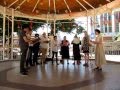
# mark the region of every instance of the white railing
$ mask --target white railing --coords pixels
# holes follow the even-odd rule
[[[104,46],[105,54],[108,55],[120,55],[120,42],[104,42]],[[94,54],[95,47],[93,46],[91,46],[90,49],[90,54]]]
[[[112,55],[110,56],[115,55],[119,56],[120,54],[120,42],[105,42],[104,44],[105,54],[108,55]],[[13,59],[18,60],[20,57],[20,51],[19,47],[15,46],[14,45],[13,52]],[[5,60],[10,60],[10,56],[9,58],[11,52],[7,51],[10,49],[4,49],[6,50],[5,53]],[[90,48],[90,57],[94,59],[94,52],[95,48],[96,47],[92,46]],[[0,51],[0,61],[5,61],[1,58],[3,58],[3,51],[1,50],[3,50],[1,46]],[[71,54],[69,55],[72,55],[72,46],[71,49]],[[82,52],[81,51],[81,53],[82,53]]]
[[[120,55],[120,42],[108,42],[104,43],[105,54],[110,55]]]

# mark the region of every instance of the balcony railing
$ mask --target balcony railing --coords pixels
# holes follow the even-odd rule
[[[116,57],[116,55],[119,59],[120,53],[120,42],[105,42],[104,45],[105,52],[106,56],[111,58],[112,57],[113,59],[117,59],[115,58],[113,58],[115,56]],[[18,46],[14,46],[13,51],[13,59],[17,60],[20,59],[20,50]],[[10,60],[10,53],[11,53],[8,48],[5,48],[5,57],[4,55],[5,59],[6,60]],[[96,47],[92,46],[90,48],[90,58],[94,59],[95,57],[94,56],[95,52],[95,48]],[[0,50],[0,61],[4,61],[3,58],[3,48],[1,45]],[[72,55],[72,48],[71,46],[70,55]]]

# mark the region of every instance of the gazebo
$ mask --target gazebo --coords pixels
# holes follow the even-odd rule
[[[0,14],[2,14],[3,22],[3,55],[3,59],[4,61],[5,47],[5,35],[6,23],[6,19],[10,20],[12,22],[12,26],[11,47],[11,59],[13,59],[13,45],[14,45],[13,41],[14,23],[14,18],[17,17],[28,18],[32,20],[35,19],[42,20],[46,20],[47,24],[48,24],[49,21],[53,21],[54,23],[54,34],[55,32],[55,23],[57,20],[72,19],[78,17],[84,16],[88,17],[89,16],[93,17],[93,18],[95,22],[96,15],[106,12],[111,12],[112,10],[112,9],[120,7],[120,3],[119,5],[120,0],[1,0],[0,3]],[[87,21],[88,23],[88,20]],[[94,27],[95,29],[95,26]]]

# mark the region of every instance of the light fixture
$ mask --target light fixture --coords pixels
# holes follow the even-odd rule
[[[6,0],[4,0],[4,5],[6,6],[7,5]]]
[[[40,5],[43,5],[43,2],[41,2]]]
[[[28,3],[30,0],[27,0]]]
[[[108,2],[112,2],[110,0],[106,0]]]
[[[40,13],[39,12],[38,8],[36,11],[35,9],[36,14]]]
[[[65,10],[65,13],[68,13],[68,10]]]

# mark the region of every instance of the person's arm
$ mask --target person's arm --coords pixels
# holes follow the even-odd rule
[[[25,36],[23,36],[24,41],[28,43],[33,41],[30,40],[26,38],[28,37]]]
[[[102,42],[102,37],[98,37],[95,41],[91,41],[92,43],[97,44],[101,44]]]
[[[73,43],[73,39],[71,43],[72,45]]]
[[[60,46],[63,46],[63,41],[61,41]]]

